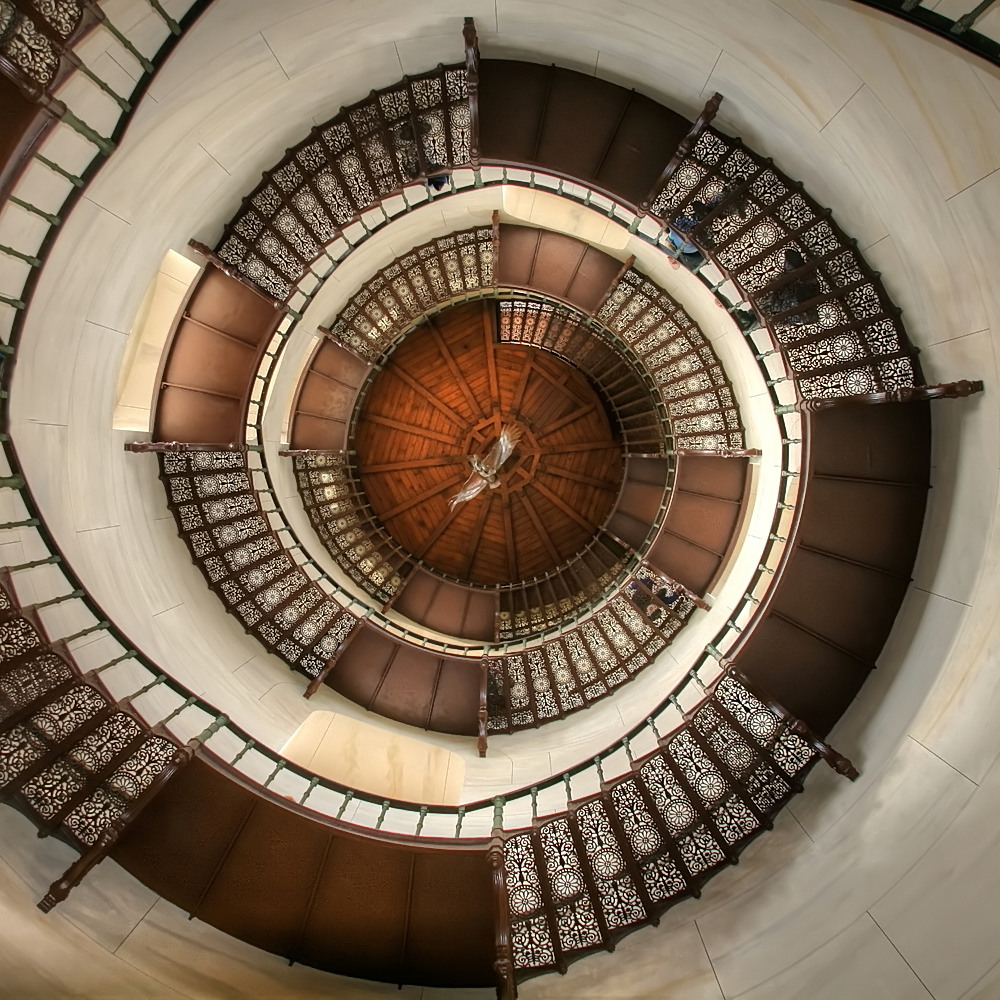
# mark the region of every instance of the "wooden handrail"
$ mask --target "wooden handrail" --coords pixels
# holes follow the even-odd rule
[[[860,393],[848,396],[824,398],[799,399],[796,403],[779,408],[779,412],[792,412],[815,413],[850,405],[876,405],[888,403],[898,403],[921,402],[942,399],[964,398],[984,391],[984,382],[980,380],[963,380],[953,382],[931,385],[899,387],[880,392]]]

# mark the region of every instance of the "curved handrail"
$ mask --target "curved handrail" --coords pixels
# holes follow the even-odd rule
[[[525,803],[530,800],[532,817],[537,819],[539,800],[546,791],[563,786],[569,799],[572,778],[596,777],[600,794],[605,792],[603,766],[617,756],[614,764],[620,772],[622,780],[609,783],[611,789],[618,789],[628,781],[636,767],[641,767],[660,752],[656,749],[643,753],[640,746],[640,740],[652,741],[654,747],[666,747],[672,738],[681,736],[681,729],[704,722],[704,705],[692,704],[700,701],[694,688],[705,687],[705,679],[697,672],[704,666],[711,668],[708,660],[701,660],[662,706],[664,712],[651,715],[644,726],[635,730],[632,738],[627,735],[606,751],[571,772],[566,772],[546,784],[523,790],[511,798]],[[480,821],[488,816],[489,830],[496,837],[497,831],[503,829],[503,800],[473,803],[458,808],[421,806],[405,803],[394,804],[392,800],[358,796],[370,810],[379,809],[379,814],[372,827],[383,830],[394,809],[411,821],[416,814],[417,827],[415,833],[402,835],[408,842],[411,836],[427,836],[427,843],[432,842],[433,833],[422,834],[428,815],[441,815],[456,819],[456,838],[461,832],[461,824],[469,815]],[[323,787],[330,788],[314,775],[290,765],[275,755],[263,754],[260,759],[275,764],[267,776],[248,774],[252,786],[269,789],[268,794],[282,794],[283,782],[290,775],[298,779],[298,790],[308,778],[308,783],[299,797],[300,803],[317,801]],[[39,561],[47,563],[58,562],[69,583],[77,582],[56,548],[40,518],[29,491],[23,488],[23,477],[18,469],[15,450],[11,447],[6,453],[11,460],[11,474],[2,485],[22,489],[28,516],[24,521],[6,527],[20,531],[34,529],[51,555]],[[748,591],[739,611],[723,632],[720,639],[707,651],[710,659],[722,661],[747,640],[738,638],[748,622],[737,624],[744,614],[752,621],[765,611],[766,605],[754,605],[760,599]],[[71,593],[50,598],[52,602],[79,601],[95,616],[95,624],[83,632],[102,630],[114,636],[123,646],[125,653],[101,669],[110,668],[127,659],[141,659],[130,655],[136,651],[127,645],[127,638],[102,617],[99,607],[84,593],[82,587],[74,587]],[[809,763],[814,762],[817,753],[829,756],[843,766],[843,761],[830,753],[822,741],[808,737],[802,726],[765,701],[763,706],[779,719],[779,726],[802,743]],[[184,697],[186,688],[164,678],[167,688],[181,699],[181,705],[171,713],[176,727],[189,726],[191,714],[213,714],[210,706],[189,693]],[[787,549],[782,549],[783,538],[778,535],[780,523],[789,507],[780,506],[776,512],[772,536],[777,545],[770,545],[763,566],[773,557],[782,562],[787,556]],[[243,744],[236,755],[235,762],[250,762],[255,760],[256,747],[252,738],[242,733]],[[239,742],[241,731],[237,727],[227,726],[211,737],[212,744],[219,745],[235,737]],[[590,803],[582,803],[578,794],[571,803],[574,808],[549,814],[554,821],[560,821],[578,813]],[[683,725],[669,737],[660,738],[656,723],[669,719],[674,722],[679,716]],[[793,471],[789,468],[781,503],[794,498],[797,485],[792,489]],[[343,816],[356,794],[352,789],[345,789],[338,815]],[[763,829],[763,823],[738,840],[739,848],[759,829]],[[772,399],[776,400],[775,385],[778,380],[770,380],[768,386]],[[725,860],[733,861],[738,853],[738,846],[726,854]],[[15,572],[37,565],[38,561],[31,561],[23,566],[12,568]],[[712,748],[703,742],[702,749],[708,758],[712,760]],[[789,438],[783,445],[783,456],[795,442]],[[682,692],[688,702],[688,711],[684,711],[680,699]],[[516,958],[518,945],[516,928],[514,932],[513,950]],[[520,834],[516,826],[510,830],[508,840]],[[155,670],[154,665],[146,661],[141,664],[146,670]],[[701,878],[688,885],[696,891]],[[758,809],[760,819],[766,819],[766,810]],[[805,768],[787,772],[791,778]],[[354,818],[365,819],[363,808]],[[4,383],[9,386],[9,370]],[[466,836],[465,842],[479,838]],[[782,413],[782,419],[793,416]],[[763,577],[758,577],[753,590]],[[63,641],[71,641],[74,637],[68,637]],[[627,758],[627,764],[620,758]]]
[[[525,172],[519,176],[517,171],[509,171],[503,170],[490,178],[490,182],[496,184],[519,181],[529,187],[545,184],[545,178],[532,172]],[[614,203],[607,201],[605,209],[610,217],[617,218],[619,222],[629,228],[638,227],[635,216],[627,215],[623,218]],[[602,195],[592,190],[585,190],[581,196],[581,202],[589,206],[602,204]],[[473,187],[477,178],[473,176],[462,178],[462,187]],[[16,453],[11,450],[12,468],[17,469]],[[288,324],[277,336],[287,335]],[[124,648],[130,648],[127,639],[122,638]],[[559,181],[555,187],[561,189],[562,185]],[[7,376],[9,380],[10,367],[8,364]],[[718,638],[716,643],[723,643]],[[101,615],[98,620],[103,620]]]
[[[914,25],[990,62],[995,66],[1000,66],[1000,41],[974,30],[974,26],[980,17],[994,5],[997,0],[984,0],[959,17],[953,18],[923,5],[919,0],[853,0],[853,2],[881,11]]]
[[[742,619],[748,607],[752,608],[758,586],[765,574],[761,574],[750,589],[740,609],[733,617],[732,627],[728,625],[711,645],[709,656],[693,668],[694,677],[688,676],[664,704],[672,707],[679,703],[680,695],[689,683],[705,682],[697,673],[708,661],[726,653],[730,639],[739,634],[736,629],[745,629],[747,623]],[[645,239],[662,247],[662,230],[649,233],[642,229],[641,222],[634,216],[622,218],[614,203],[608,202],[605,207],[610,218],[616,218],[619,223],[640,233]],[[499,175],[486,179],[493,183],[520,182],[529,187],[539,186],[539,175],[529,170],[518,172],[504,169]],[[601,198],[588,189],[581,199],[586,205],[601,204]],[[781,530],[780,523],[785,514],[785,508],[780,506],[775,515],[773,535]],[[780,552],[780,541],[778,545],[769,545],[769,553]],[[783,493],[781,504],[792,498],[792,494]],[[468,178],[467,186],[475,186],[476,177]],[[772,556],[767,555],[761,565],[773,561]],[[619,742],[609,753],[613,753],[622,746]],[[559,182],[553,187],[561,191],[563,183]],[[737,309],[740,303],[734,303],[730,308]],[[768,387],[774,396],[774,384]],[[786,480],[785,487],[789,486],[791,480]],[[793,426],[789,432],[795,433]],[[582,765],[578,773],[586,766]],[[563,780],[561,774],[557,780]]]
[[[125,698],[144,685],[129,675],[124,678],[131,690],[119,690],[112,669],[126,662],[138,667],[176,697],[181,709],[174,711],[170,729],[178,738],[187,738],[223,716],[219,709],[173,678],[140,652],[85,590],[45,526],[27,485],[16,487],[29,517],[7,528],[30,529],[51,555],[6,569],[11,575],[43,565],[57,565],[71,590],[33,606],[39,608],[56,603],[79,602],[95,623],[70,637],[60,637],[52,642],[65,645],[93,631],[105,632],[123,651],[98,669],[111,693]],[[238,748],[229,764],[245,763],[241,773],[268,789],[282,773],[307,784],[297,797],[301,805],[319,788],[340,797],[335,818],[341,818],[350,803],[388,809],[416,818],[430,814],[452,817],[458,824],[459,834],[464,823],[467,836],[484,836],[483,828],[470,832],[468,819],[478,814],[481,821],[494,808],[496,796],[455,806],[430,805],[369,795],[336,781],[323,779],[267,748],[237,724],[228,719],[205,745],[224,757],[226,746]],[[642,723],[598,754],[541,782],[523,787],[500,798],[509,805],[524,799],[535,805],[545,790],[568,788],[572,780],[600,772],[603,781],[603,765],[617,755],[631,756],[651,733],[658,741],[661,729],[676,728],[688,711],[681,703],[696,704],[721,675],[722,649],[731,654],[744,642],[733,629],[725,629],[692,668]],[[288,794],[288,785],[275,786],[277,794]],[[385,813],[374,828],[381,829]],[[706,679],[701,672],[706,669],[712,676]],[[325,810],[314,802],[310,808]]]

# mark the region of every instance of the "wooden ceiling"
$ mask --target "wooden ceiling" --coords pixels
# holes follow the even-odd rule
[[[623,478],[622,445],[595,390],[577,369],[545,351],[497,343],[494,301],[454,306],[428,320],[407,337],[369,387],[362,402],[353,441],[362,487],[377,516],[402,547],[439,572],[478,584],[512,583],[543,575],[584,548],[611,511]],[[485,456],[497,441],[503,425],[516,422],[523,428],[523,437],[499,474],[500,485],[450,509],[448,503],[471,473],[469,456]]]

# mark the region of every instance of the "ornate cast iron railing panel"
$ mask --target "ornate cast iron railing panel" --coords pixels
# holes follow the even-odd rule
[[[325,674],[354,629],[386,627],[387,623],[371,618],[363,622],[347,606],[347,595],[330,596],[293,558],[262,508],[243,453],[231,451],[181,451],[160,455],[162,478],[179,531],[212,590],[249,633],[292,668],[314,679]],[[668,606],[654,595],[666,582],[651,567],[641,565],[618,584],[610,599],[588,612],[586,618],[552,638],[537,640],[532,648],[468,644],[463,652],[471,659],[489,651],[489,731],[502,733],[532,727],[582,708],[610,693],[653,661],[677,633],[695,608],[694,598],[682,592]],[[326,464],[305,473],[326,503],[338,503],[348,494],[345,483],[324,481],[332,476]],[[377,574],[379,566],[364,539],[355,539],[359,572]],[[595,602],[615,581],[598,579],[586,596]],[[427,637],[396,628],[391,633],[424,648]],[[325,462],[326,456],[296,456],[296,461]]]
[[[344,227],[358,220],[365,210],[378,207],[379,201],[420,177],[441,176],[451,168],[471,162],[470,115],[464,62],[408,78],[349,107],[311,132],[308,138],[292,149],[245,200],[239,212],[227,226],[217,248],[217,254],[270,295],[284,300],[305,270]]]
[[[122,816],[172,760],[179,745],[164,734],[153,732],[128,703],[115,703],[93,674],[81,676],[64,645],[54,649],[30,612],[20,611],[8,581],[0,590],[0,792],[46,832],[56,833],[81,850],[92,847],[109,827]]]
[[[364,283],[337,316],[329,331],[331,338],[368,361],[376,362],[383,358],[396,340],[422,318],[443,305],[468,295],[494,286],[494,230],[489,227],[479,227],[430,241],[401,256]]]
[[[652,211],[708,254],[762,315],[784,354],[803,398],[836,397],[921,384],[922,378],[915,351],[905,335],[898,309],[889,299],[876,273],[869,267],[855,245],[797,183],[788,179],[768,160],[748,149],[743,143],[709,127],[653,202]]]
[[[161,477],[167,492],[168,504],[194,560],[225,605],[264,646],[300,672],[314,678],[359,622],[341,603],[327,595],[292,558],[271,527],[252,484],[244,453],[234,452],[194,451],[161,455]]]
[[[652,615],[645,610],[656,605],[655,591],[662,581],[648,566],[641,566],[618,593],[586,621],[533,648],[491,656],[488,661],[488,731],[492,733],[512,732],[534,727],[586,707],[612,692],[654,661],[678,633],[696,606],[686,594],[672,604],[658,609],[662,614]]]
[[[664,402],[675,447],[707,451],[745,448],[743,425],[730,384],[712,347],[697,326],[675,300],[638,271],[631,268],[612,291],[596,316],[615,335],[630,347],[656,386]]]
[[[13,71],[12,75],[22,78],[21,86],[27,93],[42,94],[53,82],[60,68],[60,54],[54,43],[40,31],[32,19],[19,12],[10,0],[0,0],[0,57]],[[82,18],[82,6],[76,2],[63,5],[68,14],[77,13]]]
[[[402,584],[407,557],[392,541],[359,494],[346,457],[339,454],[292,455],[297,488],[310,522],[322,542],[344,571],[369,595],[384,604],[390,601]]]
[[[548,971],[565,971],[567,962],[598,949],[610,948],[626,932],[655,920],[680,899],[699,895],[705,882],[726,865],[734,863],[745,846],[772,823],[774,816],[800,787],[803,777],[821,756],[815,746],[747,687],[737,674],[729,672],[677,730],[659,741],[658,748],[632,762],[630,772],[606,784],[596,796],[571,802],[565,813],[536,819],[530,830],[504,834],[504,859],[514,965],[520,979]]]

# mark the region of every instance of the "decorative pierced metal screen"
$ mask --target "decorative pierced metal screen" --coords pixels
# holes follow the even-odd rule
[[[732,675],[724,675],[716,689],[678,730],[596,797],[575,804],[565,813],[539,820],[531,830],[509,834],[504,843],[504,859],[515,969],[522,975],[564,967],[567,961],[598,948],[612,947],[621,930],[653,921],[676,900],[698,893],[704,880],[735,859],[753,836],[766,827],[796,789],[803,774],[818,758],[818,753],[779,716]]]
[[[700,450],[741,449],[745,447],[742,423],[730,383],[709,342],[679,304],[637,270],[630,269],[613,290],[597,314],[597,319],[633,350],[657,387],[666,407],[676,448]]]
[[[79,25],[83,15],[82,5],[72,0],[38,0],[34,3],[36,18],[29,18],[19,12],[9,0],[0,0],[0,55],[22,74],[24,79],[43,91],[53,82],[59,69],[60,55],[54,43],[39,30],[38,23],[43,22],[63,39],[69,38]]]
[[[0,747],[0,788],[7,797],[15,797],[40,824],[61,830],[81,846],[89,846],[140,795],[171,760],[178,746],[165,736],[155,735],[129,712],[119,709],[96,685],[81,678],[66,659],[54,652],[29,619],[20,614],[10,595],[0,587]]]
[[[686,236],[706,249],[762,314],[781,345],[803,398],[835,397],[919,385],[923,381],[914,348],[909,344],[897,309],[855,245],[797,183],[788,179],[769,162],[736,140],[710,128],[700,135],[693,149],[654,200],[652,212],[671,223],[684,217]]]
[[[367,360],[374,361],[384,353],[397,337],[430,311],[463,295],[493,287],[494,271],[493,231],[488,227],[479,227],[434,240],[415,248],[384,268],[363,285],[342,310],[329,330],[333,339]]]
[[[385,531],[365,509],[356,491],[356,484],[342,455],[294,455],[293,461],[298,489],[311,523],[322,541],[348,575],[368,593],[383,603],[388,602],[403,582],[399,569],[404,558]]]
[[[560,717],[603,697],[651,663],[681,629],[695,607],[688,598],[681,599],[655,624],[641,610],[651,598],[640,599],[639,606],[622,592],[591,618],[560,636],[543,643],[537,648],[490,659],[488,681],[488,727],[491,732],[512,732]],[[635,582],[642,581],[644,572],[655,587],[651,572],[640,567]]]
[[[180,532],[213,588],[244,627],[293,668],[314,678],[354,627],[358,620],[319,588],[281,546],[257,500],[243,454],[231,452],[186,452],[161,455],[161,474]]]
[[[413,180],[470,162],[470,118],[465,66],[444,66],[418,77],[408,78],[350,107],[316,129],[267,174],[228,225],[215,252],[272,297],[284,300],[310,263],[341,230],[385,197]]]

